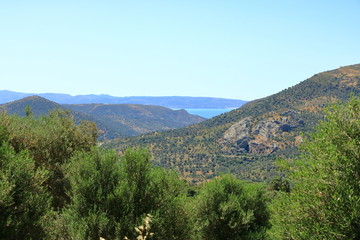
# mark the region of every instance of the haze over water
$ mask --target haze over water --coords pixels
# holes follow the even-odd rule
[[[187,112],[191,114],[200,116],[206,118],[211,118],[226,112],[228,112],[235,109],[231,109],[227,108],[229,109],[185,109]]]

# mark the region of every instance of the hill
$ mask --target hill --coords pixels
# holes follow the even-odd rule
[[[268,97],[250,102],[237,109],[192,126],[176,130],[150,134],[131,138],[124,138],[115,140],[107,144],[107,147],[117,147],[120,151],[129,146],[148,146],[151,150],[157,164],[178,170],[187,180],[199,181],[214,177],[221,172],[230,172],[238,175],[244,179],[259,181],[265,180],[277,174],[273,161],[278,157],[288,158],[298,154],[297,146],[303,141],[302,133],[307,133],[313,130],[319,120],[323,118],[323,108],[329,104],[348,100],[351,94],[358,95],[360,91],[360,64],[320,73],[294,86]]]
[[[25,116],[26,114],[25,110],[27,106],[30,106],[32,113],[36,116],[45,115],[52,111],[59,109],[67,111],[68,110],[70,111],[71,115],[73,115],[76,122],[85,121],[90,121],[96,123],[97,127],[103,132],[102,137],[112,134],[112,129],[107,126],[100,120],[95,118],[91,115],[75,111],[70,110],[56,103],[42,97],[38,96],[29,96],[31,97],[26,97],[22,99],[0,105],[0,110],[6,111],[9,114],[16,114],[20,116]]]
[[[38,116],[40,115],[47,114],[49,111],[58,109],[63,107],[58,104],[41,97],[37,96],[29,96],[31,97],[26,97],[22,99],[0,105],[0,109],[4,109],[7,113],[12,114],[17,114],[21,116],[25,116],[25,107],[30,106],[33,114]]]
[[[79,95],[73,96],[68,94],[50,93],[37,94],[31,93],[21,93],[5,90],[0,90],[0,103],[5,103],[21,99],[30,96],[37,95],[60,104],[89,104],[93,103],[114,104],[133,104],[152,105],[161,106],[174,109],[199,108],[218,108],[222,109],[227,108],[236,108],[246,103],[246,101],[234,99],[215,98],[207,97],[182,97],[184,96],[154,97],[141,96],[133,97],[116,97],[104,94],[100,95]]]
[[[164,107],[148,105],[130,104],[75,104],[73,105],[61,105],[66,108],[87,114],[92,116],[95,118],[100,120],[112,129],[118,136],[133,136],[150,132],[180,128],[191,124],[198,123],[205,120],[204,118],[194,115],[189,114],[184,110],[173,110]]]
[[[101,139],[110,139],[127,136],[133,136],[149,132],[166,130],[178,128],[203,121],[205,119],[188,113],[184,110],[173,110],[158,106],[136,105],[110,104],[94,104],[72,105],[61,105],[39,96],[30,96],[23,99],[0,105],[0,109],[4,110],[10,114],[17,114],[21,116],[25,116],[25,108],[30,105],[32,113],[36,116],[47,114],[49,111],[58,109],[69,110],[77,122],[84,120],[95,122],[98,127],[102,132]]]

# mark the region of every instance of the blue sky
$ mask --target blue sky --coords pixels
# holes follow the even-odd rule
[[[360,63],[360,0],[270,0],[161,0],[95,1],[13,0],[0,2],[0,73],[1,89],[23,92],[43,93],[50,92],[76,94],[109,94],[115,96],[193,96],[218,97],[251,100],[267,96],[294,85],[319,72],[333,69],[342,66]]]

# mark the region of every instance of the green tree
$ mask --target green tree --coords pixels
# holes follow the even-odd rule
[[[184,182],[179,180],[178,174],[158,168],[151,167],[149,151],[142,149],[128,149],[121,159],[114,151],[105,151],[95,147],[89,152],[77,152],[64,167],[69,185],[68,195],[71,203],[65,207],[60,216],[52,216],[52,225],[46,230],[52,239],[98,239],[102,236],[106,239],[114,239],[128,237],[133,240],[137,237],[134,227],[140,225],[148,213],[154,217],[151,228],[154,233],[153,239],[189,239],[191,226],[185,208],[186,188]]]
[[[44,237],[43,224],[42,220],[45,215],[50,209],[51,196],[47,192],[45,187],[43,187],[44,183],[48,178],[48,172],[42,168],[36,168],[34,160],[29,156],[28,152],[24,151],[17,153],[4,141],[0,147],[0,235],[0,239],[39,239]]]
[[[52,229],[53,233],[57,230],[57,234],[52,233],[52,238],[57,239],[66,233],[70,239],[99,239],[99,237],[103,237],[107,239],[115,239],[117,226],[118,222],[116,218],[117,208],[121,208],[121,202],[115,192],[120,180],[119,157],[115,152],[101,150],[97,147],[93,147],[90,152],[78,152],[72,157],[70,162],[64,168],[66,173],[66,177],[69,181],[70,185],[70,189],[68,193],[70,199],[70,203],[64,210],[61,217],[53,227],[60,221],[60,226],[65,225],[65,233],[63,228],[57,229]]]
[[[28,117],[32,117],[33,115],[33,111],[32,113],[31,106],[29,105],[27,105],[25,109],[25,116]]]
[[[64,175],[61,167],[75,152],[79,150],[89,151],[91,147],[95,145],[98,131],[95,125],[89,122],[83,122],[80,124],[76,124],[74,119],[69,112],[58,110],[52,112],[47,116],[42,116],[35,118],[31,115],[25,118],[13,115],[8,115],[4,112],[0,113],[0,125],[3,129],[3,133],[7,135],[10,146],[18,153],[24,150],[28,151],[30,155],[35,161],[35,166],[43,168],[49,171],[49,178],[46,184],[51,192],[53,197],[53,206],[58,209],[62,208],[68,199],[65,194],[66,183],[64,180]]]
[[[207,239],[211,240],[228,239],[265,239],[266,235],[266,230],[269,226],[269,212],[267,206],[267,199],[264,194],[264,187],[257,184],[247,184],[231,175],[226,175],[215,179],[204,185],[196,199],[195,211],[196,229],[199,233],[198,239]]]
[[[294,186],[290,193],[279,193],[279,199],[273,203],[273,216],[272,220],[273,226],[271,233],[274,239],[360,239],[360,99],[353,97],[348,104],[334,106],[326,111],[326,120],[321,122],[316,132],[304,146],[304,153],[293,163],[287,165],[290,180]]]
[[[268,190],[275,191],[279,191],[290,192],[291,188],[290,183],[288,180],[281,176],[277,176],[272,179],[271,180],[268,186]]]
[[[118,193],[118,196],[123,198],[123,209],[121,218],[119,220],[122,224],[120,236],[127,236],[131,239],[136,237],[133,230],[134,227],[142,223],[142,219],[148,214],[153,215],[153,220],[151,228],[154,233],[152,239],[190,239],[191,227],[189,223],[189,216],[185,209],[186,189],[186,184],[179,180],[179,176],[173,172],[158,168],[153,168],[151,165],[149,152],[145,149],[127,149],[121,161],[122,178]]]

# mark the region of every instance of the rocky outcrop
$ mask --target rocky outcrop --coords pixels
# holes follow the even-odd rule
[[[239,152],[242,152],[265,155],[270,154],[276,151],[284,145],[283,143],[279,143],[278,139],[282,138],[289,134],[293,129],[304,125],[303,120],[299,118],[297,112],[293,110],[283,112],[279,115],[273,114],[260,119],[249,117],[243,119],[232,125],[223,135],[223,137],[220,142],[225,145],[234,148]],[[294,140],[294,145],[298,143],[298,139],[296,143]]]
[[[251,127],[253,120],[251,117],[247,117],[249,118],[245,118],[231,126],[224,134],[224,139],[225,141],[235,143],[240,149],[244,149],[244,151],[249,151],[249,141],[252,139],[250,138],[251,132]]]

